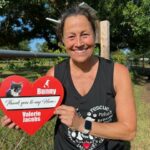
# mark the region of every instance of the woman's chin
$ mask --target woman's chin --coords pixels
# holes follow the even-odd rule
[[[82,64],[84,63],[88,63],[90,58],[92,57],[90,56],[81,56],[81,55],[77,57],[72,56],[71,58],[74,62]]]

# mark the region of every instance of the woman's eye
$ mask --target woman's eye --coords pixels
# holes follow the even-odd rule
[[[74,39],[74,36],[68,36],[68,39]]]
[[[89,34],[81,34],[83,35],[81,36],[86,38],[88,35]]]

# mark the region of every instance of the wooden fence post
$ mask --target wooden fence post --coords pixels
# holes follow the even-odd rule
[[[107,59],[110,59],[110,26],[109,21],[105,20],[107,21],[100,21],[100,38],[101,52],[101,57],[103,57]]]
[[[96,29],[96,33],[95,42],[96,44],[100,44],[100,21],[98,20],[95,21]]]

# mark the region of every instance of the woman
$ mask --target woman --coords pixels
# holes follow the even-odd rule
[[[54,76],[62,82],[65,90],[65,97],[62,105],[57,108],[55,112],[58,117],[55,130],[55,150],[79,150],[77,149],[86,150],[101,150],[124,149],[124,141],[130,141],[135,137],[136,127],[136,116],[134,100],[129,72],[126,67],[120,64],[114,63],[112,61],[97,57],[93,55],[93,52],[95,44],[95,21],[86,8],[75,7],[70,9],[63,14],[58,28],[59,36],[61,37],[70,58],[62,62],[49,70],[47,74],[49,76]],[[14,123],[9,124],[11,120],[5,116],[2,120],[2,125],[7,126],[11,128],[16,127]]]

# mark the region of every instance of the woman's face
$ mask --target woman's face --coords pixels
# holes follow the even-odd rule
[[[72,60],[78,62],[78,63],[82,63],[86,61],[92,56],[94,47],[95,46],[95,42],[94,33],[92,29],[92,27],[90,23],[85,16],[81,15],[77,15],[75,16],[71,16],[66,19],[64,24],[63,41],[66,48],[66,50],[69,56],[70,56]]]

